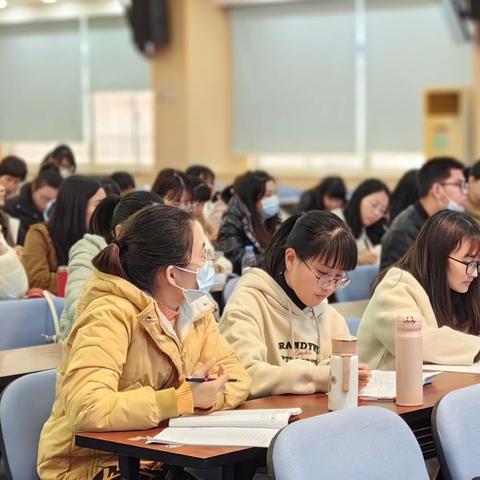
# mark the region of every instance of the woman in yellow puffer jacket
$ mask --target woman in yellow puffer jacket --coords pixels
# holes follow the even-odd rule
[[[188,214],[174,207],[155,205],[141,210],[126,222],[118,239],[95,257],[93,263],[97,270],[88,282],[78,305],[77,320],[70,334],[65,341],[63,359],[57,374],[56,397],[51,416],[43,428],[39,444],[38,473],[42,480],[101,478],[116,467],[116,458],[98,451],[74,447],[74,436],[77,432],[134,430],[154,428],[163,420],[186,413],[234,408],[248,396],[250,379],[231,347],[218,332],[213,313],[213,305],[200,289],[209,282],[211,270],[210,253],[205,251],[201,230]],[[192,384],[184,381],[184,375],[217,375],[216,381]],[[225,383],[228,377],[239,378],[239,382]]]

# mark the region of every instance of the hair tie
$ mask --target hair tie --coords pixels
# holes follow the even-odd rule
[[[120,252],[121,252],[123,247],[119,240],[115,239],[112,242],[113,244],[117,246]]]

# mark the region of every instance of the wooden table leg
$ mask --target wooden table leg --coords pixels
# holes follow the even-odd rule
[[[120,456],[118,457],[120,470],[122,480],[139,480],[139,473],[140,459],[132,457]]]

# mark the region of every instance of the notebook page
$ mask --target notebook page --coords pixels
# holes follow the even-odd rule
[[[371,377],[366,387],[359,391],[359,396],[365,398],[388,399],[393,399],[396,395],[396,371],[387,371],[373,370],[371,373]],[[431,383],[434,376],[440,374],[440,372],[429,372],[427,373],[423,373],[423,384]]]
[[[462,365],[449,365],[427,364],[429,365],[424,364],[423,369],[425,371],[431,371],[442,372],[440,371],[448,372],[469,373],[480,374],[480,362],[478,362],[468,366]]]
[[[278,431],[277,429],[261,428],[239,428],[217,427],[177,428],[167,427],[154,437],[148,439],[147,443],[160,443],[165,444],[188,445],[225,446],[232,446],[259,447],[268,448],[272,439]]]
[[[298,415],[302,412],[300,408],[294,408],[292,409],[267,409],[245,410],[235,410],[214,412],[206,415],[185,415],[177,418],[169,419],[169,427],[240,427],[263,428],[272,428],[279,429],[287,425],[290,417],[293,415]]]

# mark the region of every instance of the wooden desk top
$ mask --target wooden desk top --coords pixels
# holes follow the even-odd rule
[[[0,386],[4,386],[17,377],[30,373],[42,371],[55,368],[59,365],[62,357],[62,344],[47,344],[36,346],[0,351]]]
[[[94,448],[104,451],[129,456],[136,456],[148,460],[164,461],[171,464],[193,467],[211,467],[223,464],[222,457],[228,456],[230,462],[243,461],[265,455],[266,449],[243,447],[185,446],[171,446],[145,443],[146,437],[155,436],[166,424],[161,427],[146,431],[114,432],[86,433],[76,435],[76,445],[81,447]],[[407,422],[410,414],[414,414],[429,418],[434,404],[448,392],[464,387],[480,383],[480,375],[445,372],[433,379],[433,383],[424,387],[424,404],[419,407],[398,407],[391,401],[360,401],[358,405],[363,406],[367,405],[387,408],[404,417]],[[238,408],[246,409],[301,407],[303,413],[298,417],[302,419],[328,412],[327,403],[327,397],[324,393],[310,395],[285,395],[268,397],[245,402]]]

